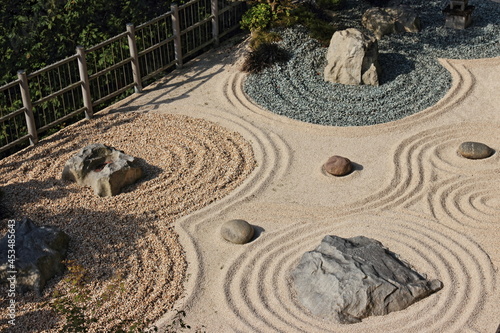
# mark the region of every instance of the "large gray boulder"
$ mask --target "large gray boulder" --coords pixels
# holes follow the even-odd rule
[[[101,144],[97,143],[86,146],[82,149],[74,156],[67,161],[62,173],[63,180],[73,181],[82,186],[88,186],[93,188],[95,194],[102,197],[118,195],[121,191],[122,187],[133,183],[142,177],[142,170],[137,164],[136,160],[131,156],[114,148]]]
[[[46,226],[37,227],[31,220],[26,218],[12,226],[9,222],[9,228],[7,233],[0,241],[0,281],[10,283],[11,289],[15,288],[21,292],[25,292],[29,290],[33,290],[40,294],[49,279],[56,275],[62,274],[65,268],[62,262],[65,258],[69,242],[69,236],[62,231],[58,227]]]
[[[356,323],[371,315],[384,315],[394,311],[401,310],[437,291],[442,288],[442,283],[438,280],[427,280],[404,263],[393,253],[387,249],[378,241],[361,236],[347,239],[335,236],[326,236],[315,250],[305,253],[296,269],[292,272],[292,276],[299,301],[313,314],[326,319],[333,319],[341,323]]]
[[[378,61],[378,45],[376,39],[369,36],[354,28],[335,32],[331,39],[327,54],[327,65],[324,70],[324,79],[331,82],[352,85],[359,85],[364,84],[377,86],[379,82],[380,67]]]
[[[407,6],[396,6],[398,7],[380,8],[377,7],[369,9],[362,15],[362,25],[373,32],[377,39],[381,39],[383,35],[402,32],[417,32],[421,30],[421,22],[419,16],[414,10]]]

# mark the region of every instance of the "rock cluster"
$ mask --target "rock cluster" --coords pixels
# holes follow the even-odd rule
[[[74,156],[67,161],[62,173],[63,180],[73,181],[82,186],[88,186],[93,188],[95,194],[102,197],[118,195],[121,191],[122,187],[133,183],[142,177],[142,170],[137,164],[135,158],[114,148],[101,144],[97,143],[86,146],[82,149]]]
[[[421,29],[421,25],[420,18],[414,10],[407,6],[396,6],[398,7],[380,8],[377,7],[369,9],[362,15],[362,22],[363,26],[372,31],[375,35],[377,39],[381,39],[385,35],[402,32],[419,32]]]
[[[239,219],[235,219],[227,222],[221,227],[221,234],[224,239],[232,243],[239,244],[244,244],[249,242],[252,238],[254,234],[254,228],[247,222],[243,220]]]
[[[476,142],[463,142],[459,147],[457,151],[460,155],[466,158],[471,159],[483,159],[491,156],[494,152],[494,150],[488,146],[482,143]]]
[[[62,262],[66,255],[69,242],[69,236],[56,227],[48,226],[37,226],[30,220],[26,218],[12,226],[12,232],[8,232],[0,241],[0,281],[5,281],[9,282],[9,272],[15,271],[16,286],[22,293],[32,289],[40,294],[49,279],[58,274],[62,274],[65,268]],[[7,260],[10,247],[8,241],[11,234],[15,235],[9,239],[15,239],[15,260],[11,261]]]
[[[324,79],[327,81],[349,85],[362,85],[360,84],[379,86],[379,81],[380,67],[378,61],[378,45],[376,39],[369,36],[354,28],[344,30],[335,32],[331,39],[326,58],[327,64],[324,70]]]
[[[328,319],[333,319],[341,323],[356,323],[369,316],[376,315],[384,315],[394,311],[402,310],[414,303],[441,289],[444,285],[438,280],[427,280],[404,263],[393,253],[387,249],[378,241],[361,236],[346,239],[335,236],[326,236],[315,250],[304,254],[298,265],[292,273],[293,280],[299,301],[313,314]]]
[[[334,155],[327,160],[323,166],[323,170],[329,174],[336,176],[343,176],[349,174],[353,169],[353,167],[351,161],[347,158],[340,156]]]

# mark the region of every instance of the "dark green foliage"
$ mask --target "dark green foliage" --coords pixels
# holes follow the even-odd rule
[[[317,40],[324,46],[328,46],[331,38],[337,29],[331,19],[323,13],[320,9],[314,8],[310,6],[303,5],[295,9],[291,14],[297,18],[297,23],[301,24],[307,28],[311,37]]]
[[[247,29],[251,31],[261,31],[266,29],[270,27],[272,20],[276,18],[276,13],[271,12],[271,6],[266,3],[260,3],[250,8],[247,12],[245,12],[240,23],[243,29]]]
[[[288,60],[289,56],[287,52],[274,43],[264,43],[259,45],[259,47],[253,51],[250,52],[246,58],[242,67],[243,71],[251,73],[256,73],[278,62],[285,62]]]
[[[331,10],[339,10],[343,8],[345,4],[345,0],[316,0],[316,4],[322,9]]]
[[[130,22],[139,24],[169,10],[170,2],[162,0],[116,0],[112,1],[104,0],[1,0],[0,5],[0,84],[16,79],[16,72],[21,69],[30,72],[74,54],[77,45],[89,47],[126,30],[125,25]]]

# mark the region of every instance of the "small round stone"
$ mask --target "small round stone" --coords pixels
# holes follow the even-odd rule
[[[243,220],[238,219],[234,219],[227,222],[222,226],[221,230],[221,234],[224,239],[232,243],[239,244],[244,244],[249,242],[252,238],[254,234],[254,228],[247,222]]]
[[[483,159],[489,157],[493,154],[494,150],[482,143],[476,142],[465,142],[460,145],[458,149],[458,153],[462,156],[469,159]]]
[[[327,161],[323,166],[323,170],[328,173],[335,176],[343,176],[349,174],[352,170],[353,169],[351,161],[347,158],[335,155],[335,156],[330,157]]]

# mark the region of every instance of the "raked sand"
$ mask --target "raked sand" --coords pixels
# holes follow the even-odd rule
[[[178,221],[176,227],[188,261],[185,297],[175,306],[187,312],[186,322],[193,326],[205,326],[207,332],[494,332],[500,324],[500,294],[498,276],[500,254],[500,58],[475,60],[439,60],[452,74],[453,84],[447,95],[434,106],[402,120],[375,126],[342,128],[306,124],[273,114],[252,103],[242,91],[243,74],[239,72],[233,53],[217,55],[214,63],[210,56],[182,70],[180,75],[168,79],[140,103],[140,98],[133,104],[163,112],[184,114],[209,120],[242,134],[252,145],[258,166],[245,182],[227,197]],[[372,317],[353,325],[342,325],[313,317],[297,303],[289,277],[303,253],[315,248],[328,233],[345,237],[361,235],[377,239],[430,279],[439,279],[445,284],[442,290],[402,311],[379,317]],[[244,219],[256,227],[259,236],[247,245],[233,245],[220,238],[220,225],[233,218]],[[320,167],[331,155],[343,155],[356,163],[356,171],[345,177],[337,178],[323,174]],[[480,141],[497,151],[492,157],[482,160],[469,160],[457,155],[457,148],[463,141]],[[146,104],[152,96],[158,96],[155,105]],[[164,317],[167,323],[172,314]]]
[[[252,173],[244,173],[254,167],[251,156],[246,152],[242,170],[234,173],[240,179],[227,195],[213,195],[214,202],[200,209],[190,204],[191,213],[170,222],[179,237],[169,236],[173,243],[179,243],[183,250],[175,253],[186,257],[187,268],[180,264],[179,272],[185,276],[182,287],[176,288],[182,295],[174,304],[161,302],[161,290],[157,290],[154,278],[148,278],[148,270],[168,259],[150,253],[156,263],[143,270],[135,263],[137,283],[147,284],[159,297],[150,298],[146,287],[134,302],[152,302],[147,308],[155,312],[160,326],[172,322],[173,308],[186,310],[185,323],[211,332],[495,332],[500,323],[500,284],[498,274],[500,261],[500,58],[473,60],[439,60],[453,76],[453,84],[446,96],[435,105],[412,116],[390,123],[364,127],[330,127],[303,123],[273,114],[252,103],[241,89],[245,76],[239,70],[242,48],[235,46],[211,51],[114,108],[113,112],[178,115],[199,118],[216,124],[227,130],[223,136],[233,138],[235,132],[250,143],[256,163]],[[326,234],[348,237],[361,235],[377,239],[428,278],[441,280],[444,286],[442,290],[400,312],[364,319],[360,324],[344,325],[311,316],[297,301],[289,275],[304,252],[314,249]],[[220,227],[225,221],[236,218],[248,220],[257,230],[255,240],[245,245],[230,244],[220,237]],[[355,172],[339,178],[323,174],[321,166],[331,155],[343,155],[355,163]],[[495,149],[495,155],[483,160],[467,160],[455,152],[463,141],[479,141]],[[123,198],[132,200],[134,192],[129,190]],[[210,159],[206,153],[191,158]],[[166,182],[166,186],[178,186],[177,182]],[[147,262],[149,255],[142,255],[141,260]],[[149,211],[144,215],[149,218],[155,215]],[[135,213],[131,222],[138,222]],[[71,186],[71,193],[79,190]],[[127,151],[127,145],[118,148]]]

